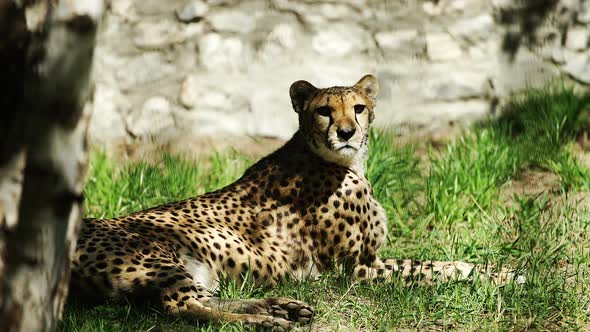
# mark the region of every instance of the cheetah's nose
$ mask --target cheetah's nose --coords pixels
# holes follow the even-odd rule
[[[337,133],[338,137],[346,141],[350,139],[354,134],[356,130],[352,127],[350,128],[343,128],[337,129]]]

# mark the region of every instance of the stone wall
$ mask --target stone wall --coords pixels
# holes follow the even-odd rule
[[[498,24],[499,11],[519,1],[513,0],[339,0],[325,1],[303,0],[114,0],[101,29],[95,57],[95,75],[94,114],[90,129],[91,142],[108,147],[114,141],[148,141],[165,142],[172,139],[211,136],[219,137],[262,136],[289,138],[297,128],[296,117],[290,106],[288,88],[293,81],[304,78],[319,87],[352,84],[367,72],[377,74],[381,85],[376,121],[378,126],[403,128],[413,134],[432,133],[494,113],[497,101],[510,92],[529,85],[540,86],[560,75],[586,86],[590,85],[590,0],[562,0],[543,26],[536,31],[535,42],[520,48],[513,63],[499,50],[504,33],[514,27]]]

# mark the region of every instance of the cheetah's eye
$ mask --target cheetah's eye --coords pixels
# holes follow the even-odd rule
[[[324,116],[330,116],[331,112],[331,108],[328,106],[324,106],[316,108],[316,111],[319,115]]]
[[[354,106],[355,113],[358,114],[362,113],[365,110],[366,106],[361,104],[358,104]]]

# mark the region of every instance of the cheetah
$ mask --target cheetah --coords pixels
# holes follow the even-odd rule
[[[292,84],[289,91],[293,108],[298,115],[299,129],[287,143],[249,168],[239,180],[223,188],[200,196],[112,219],[84,219],[72,264],[71,293],[111,299],[147,294],[154,296],[168,313],[203,321],[239,322],[279,330],[289,330],[297,323],[311,322],[314,312],[308,304],[294,299],[280,298],[229,300],[213,296],[221,280],[233,279],[241,282],[246,278],[261,286],[272,286],[287,278],[316,278],[323,272],[336,266],[360,279],[385,279],[398,275],[426,280],[435,279],[470,278],[475,265],[461,262],[422,262],[378,258],[377,253],[385,240],[387,232],[387,215],[373,195],[371,186],[365,174],[370,126],[375,116],[376,99],[379,88],[377,78],[367,74],[352,86],[320,89],[303,80]]]

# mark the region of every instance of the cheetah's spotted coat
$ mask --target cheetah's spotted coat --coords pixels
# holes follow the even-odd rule
[[[145,292],[155,293],[168,313],[185,315],[200,320],[240,321],[259,326],[290,329],[295,321],[309,322],[314,312],[307,304],[287,298],[224,300],[211,296],[221,278],[241,279],[249,270],[256,283],[271,285],[288,276],[299,278],[314,277],[335,264],[364,279],[389,278],[394,273],[428,280],[436,276],[440,278],[469,277],[474,265],[460,262],[415,262],[408,260],[382,260],[375,256],[386,238],[387,220],[384,210],[372,195],[372,189],[364,173],[369,127],[373,117],[378,84],[373,76],[367,75],[352,87],[335,87],[319,90],[306,81],[295,82],[290,90],[293,106],[299,117],[300,129],[288,143],[247,170],[242,178],[222,189],[201,196],[135,213],[128,216],[104,220],[85,220],[73,262],[72,283],[74,294],[84,291],[92,295],[114,299]]]

